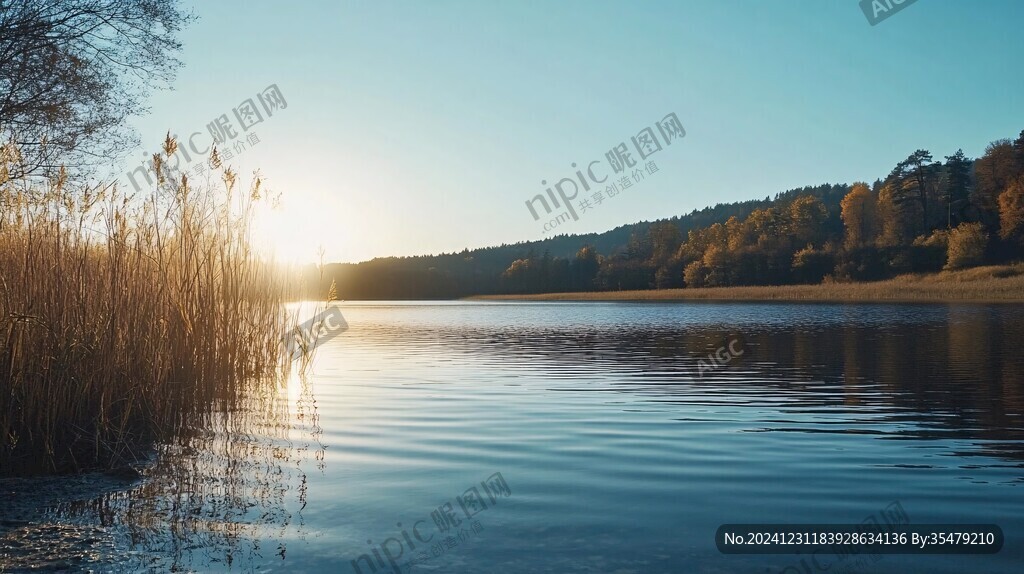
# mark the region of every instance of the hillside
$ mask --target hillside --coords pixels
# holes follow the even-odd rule
[[[691,231],[726,222],[730,217],[745,218],[756,210],[788,205],[797,197],[808,195],[818,198],[833,212],[838,213],[839,203],[850,187],[844,184],[823,184],[780,192],[773,198],[719,204],[667,219],[626,224],[602,233],[577,234],[561,234],[542,240],[465,250],[459,253],[406,257],[387,257],[354,264],[342,263],[326,264],[324,271],[324,284],[329,286],[333,279],[342,298],[354,300],[369,299],[388,300],[392,299],[449,298],[481,294],[495,294],[504,292],[500,276],[516,261],[534,256],[541,257],[546,253],[552,258],[573,259],[582,248],[589,246],[601,257],[611,257],[625,252],[632,237],[643,237],[656,223],[670,223],[679,229],[680,235],[684,237]],[[307,274],[310,281],[318,283],[316,270],[308,269]],[[842,225],[837,219],[830,224],[837,228]]]
[[[971,159],[960,150],[937,161],[928,150],[918,149],[896,164],[889,174],[873,183],[827,184],[784,191],[771,198],[718,205],[667,219],[625,225],[600,234],[561,235],[542,240],[429,256],[378,259],[356,264],[327,265],[318,292],[305,295],[323,298],[333,281],[341,299],[448,299],[475,295],[551,293],[808,284],[882,281],[906,274],[953,271],[985,265],[1003,265],[1024,259],[1024,132],[1014,139],[992,141],[981,158]],[[316,269],[309,269],[308,280],[319,279]]]

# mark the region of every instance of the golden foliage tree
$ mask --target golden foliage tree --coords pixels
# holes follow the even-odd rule
[[[705,287],[705,278],[707,274],[707,269],[701,260],[697,260],[690,263],[684,270],[684,281],[686,286],[692,288]]]
[[[1000,220],[1000,235],[1003,239],[1024,242],[1024,176],[1012,182],[998,197]]]
[[[1020,159],[1014,148],[1013,143],[1008,139],[1002,139],[993,142],[987,146],[984,155],[976,160],[974,167],[976,182],[973,199],[976,206],[984,213],[995,213],[998,208],[998,197],[1020,174],[1022,168]]]
[[[878,233],[879,219],[877,199],[866,183],[859,182],[854,184],[851,190],[841,201],[841,215],[846,231],[845,244],[848,249],[860,247],[872,242]]]
[[[791,236],[796,240],[799,245],[804,245],[813,241],[821,235],[821,228],[828,215],[828,210],[821,200],[808,194],[797,198],[789,207],[788,215],[789,219],[788,230]]]
[[[963,223],[949,232],[946,269],[952,270],[975,266],[982,263],[987,245],[988,237],[984,230],[984,226],[980,223]]]
[[[902,244],[905,240],[908,233],[903,211],[897,203],[895,197],[896,191],[892,184],[888,183],[881,188],[878,195],[877,206],[878,224],[880,232],[877,242],[880,246],[892,246]]]

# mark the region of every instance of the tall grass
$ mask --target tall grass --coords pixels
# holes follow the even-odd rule
[[[215,412],[229,412],[245,389],[273,381],[284,366],[278,343],[288,323],[282,307],[288,289],[280,274],[251,248],[251,220],[262,191],[258,177],[247,191],[238,191],[236,174],[221,165],[215,150],[210,158],[220,181],[195,186],[186,176],[172,180],[160,175],[153,189],[140,196],[128,196],[114,187],[76,184],[63,172],[45,181],[9,177],[19,162],[17,150],[7,145],[0,154],[0,475],[47,473],[120,466],[137,460],[147,444],[199,426]],[[154,156],[154,170],[162,175],[162,160],[173,156],[177,144],[168,137],[162,153]]]
[[[980,267],[955,271],[944,271],[932,274],[910,274],[883,281],[846,283],[830,282],[818,284],[771,286],[745,286],[614,291],[518,295],[493,295],[469,297],[481,300],[560,300],[581,301],[640,300],[738,300],[761,301],[839,301],[862,302],[884,301],[893,302],[995,302],[1018,303],[1024,302],[1024,262],[1010,265]]]

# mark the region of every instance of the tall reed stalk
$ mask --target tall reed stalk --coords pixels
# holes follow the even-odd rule
[[[153,189],[142,196],[129,196],[114,187],[76,184],[63,172],[46,181],[10,177],[19,163],[18,150],[8,145],[0,151],[0,475],[66,472],[123,465],[138,460],[147,444],[199,427],[213,412],[228,412],[246,389],[273,381],[284,365],[278,344],[289,320],[282,311],[288,288],[280,274],[251,247],[251,220],[262,191],[258,176],[248,191],[239,192],[235,173],[221,165],[215,150],[210,159],[220,180],[214,185],[196,186],[186,176],[170,181],[161,174]],[[154,171],[163,174],[162,162],[173,155],[177,144],[168,136],[162,154],[154,155]]]

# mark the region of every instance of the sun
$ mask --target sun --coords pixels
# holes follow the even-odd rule
[[[253,225],[253,244],[258,249],[283,264],[302,265],[319,262],[321,249],[326,250],[328,245],[332,240],[325,231],[329,228],[326,220],[328,216],[325,212],[314,207],[301,205],[295,202],[282,202],[278,205],[260,204],[255,213]]]
[[[323,192],[305,192],[289,191],[284,193],[279,201],[271,202],[261,201],[254,209],[252,242],[254,246],[262,252],[271,256],[279,263],[301,265],[355,261],[366,248],[366,242],[372,237],[373,221],[371,216],[353,216],[354,212],[365,213],[348,204],[335,194]]]

